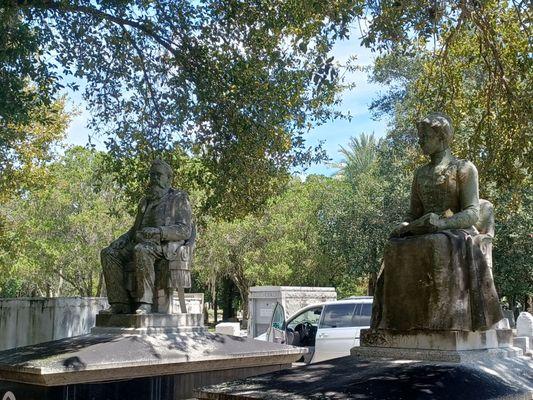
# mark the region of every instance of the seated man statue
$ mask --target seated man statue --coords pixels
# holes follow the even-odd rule
[[[458,159],[452,155],[449,147],[453,134],[450,118],[440,113],[432,113],[418,123],[419,142],[423,153],[430,157],[430,162],[417,169],[412,183],[410,208],[404,221],[395,228],[386,246],[383,262],[375,291],[371,328],[396,331],[431,330],[448,330],[471,331],[486,330],[503,318],[492,276],[490,251],[486,251],[488,235],[479,233],[476,227],[482,221],[489,221],[492,215],[484,215],[480,220],[480,202],[478,192],[478,172],[471,162]],[[483,213],[491,206],[489,202],[483,201]]]
[[[101,252],[101,262],[110,306],[109,313],[129,313],[134,311],[138,314],[151,313],[154,301],[156,274],[155,265],[162,260],[172,261],[182,257],[183,246],[193,233],[192,214],[188,197],[185,192],[171,188],[173,174],[169,165],[160,160],[155,160],[151,166],[149,184],[145,198],[141,200],[133,227]]]

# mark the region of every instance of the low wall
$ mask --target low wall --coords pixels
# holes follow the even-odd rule
[[[59,297],[61,298],[30,298],[0,299],[0,350],[2,350],[74,336],[88,333],[95,323],[95,316],[102,309],[108,307],[107,298]]]

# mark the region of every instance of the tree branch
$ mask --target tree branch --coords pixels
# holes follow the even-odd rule
[[[127,29],[123,26],[122,28],[124,33],[135,50],[140,60],[144,79],[146,83],[148,90],[150,94],[148,97],[152,100],[153,106],[158,115],[159,119],[159,133],[161,130],[161,126],[164,120],[163,116],[159,107],[159,105],[156,99],[156,93],[154,89],[148,73],[146,69],[146,65],[145,58],[143,53]]]
[[[66,4],[68,3],[49,0],[34,1],[28,0],[12,0],[12,6],[19,8],[32,8],[48,10],[54,10],[63,13],[83,13],[100,19],[107,20],[123,27],[128,26],[137,29],[153,39],[162,46],[174,55],[178,55],[178,50],[173,47],[176,45],[173,41],[167,39],[153,31],[151,27],[142,24],[138,22],[113,15],[92,7],[80,5]]]

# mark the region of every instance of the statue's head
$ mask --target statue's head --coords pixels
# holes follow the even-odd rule
[[[160,159],[155,159],[152,163],[150,170],[150,180],[149,187],[152,189],[168,189],[171,185],[173,176],[173,172],[171,168],[167,163]]]
[[[443,150],[449,147],[453,137],[453,129],[451,119],[445,114],[439,112],[435,112],[428,115],[417,123],[417,126],[420,146],[424,154],[429,155]]]

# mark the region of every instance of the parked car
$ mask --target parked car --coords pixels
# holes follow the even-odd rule
[[[304,356],[304,362],[313,363],[349,355],[352,347],[360,345],[360,333],[361,329],[369,328],[372,308],[372,297],[364,296],[355,296],[343,300],[314,304],[301,309],[286,320],[283,306],[279,302],[275,306],[270,326],[266,333],[255,339],[309,348],[309,353]]]

